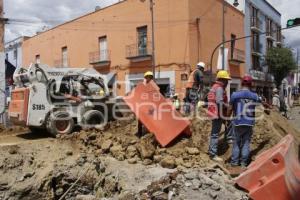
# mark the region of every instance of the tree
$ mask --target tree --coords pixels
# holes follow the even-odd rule
[[[291,71],[297,68],[297,66],[294,59],[293,54],[291,50],[287,48],[282,48],[276,47],[268,50],[266,57],[267,64],[268,64],[270,71],[274,76],[277,87],[281,85],[283,79],[287,77]]]

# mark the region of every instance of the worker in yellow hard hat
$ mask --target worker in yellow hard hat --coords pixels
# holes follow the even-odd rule
[[[146,84],[150,82],[152,79],[153,81],[153,77],[154,77],[152,72],[150,71],[148,71],[144,73],[144,83]]]
[[[228,102],[228,98],[226,92],[226,88],[228,84],[228,81],[232,79],[231,78],[228,72],[224,70],[220,70],[217,74],[216,81],[213,85],[209,93],[207,98],[208,100],[208,115],[212,120],[212,126],[210,139],[209,152],[210,158],[215,161],[219,162],[223,161],[222,158],[218,157],[217,153],[218,151],[218,143],[219,133],[220,133],[223,122],[226,118],[227,114]]]
[[[149,71],[148,71],[144,73],[144,77],[143,84],[146,85],[151,83],[152,82],[153,82],[154,77],[153,72]],[[138,128],[137,135],[141,137],[142,137],[144,132],[143,125],[139,119],[138,121]],[[155,84],[151,85],[157,90],[159,91],[159,87]]]

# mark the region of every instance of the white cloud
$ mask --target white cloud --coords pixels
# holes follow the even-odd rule
[[[120,0],[4,0],[5,17],[16,19],[23,19],[36,21],[40,21],[40,23],[28,23],[21,25],[6,25],[6,34],[5,39],[6,41],[22,35],[33,35],[36,31],[40,31],[45,26],[50,27],[74,18],[94,10],[96,6],[104,7],[112,3],[118,2]],[[282,27],[286,27],[286,21],[291,18],[300,17],[300,0],[268,0],[282,15]],[[300,33],[300,28],[294,28],[294,29],[282,31],[289,46],[300,46],[300,39],[298,36]],[[244,1],[240,0],[241,7]],[[229,0],[227,1],[233,2],[233,0]]]

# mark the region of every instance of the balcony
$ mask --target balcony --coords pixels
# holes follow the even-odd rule
[[[231,64],[236,64],[238,65],[245,62],[245,51],[238,49],[234,49],[233,52],[230,52],[230,57],[229,62],[233,63]]]
[[[101,51],[97,50],[99,51],[90,52],[89,55],[89,63],[95,67],[108,66],[110,63],[110,51],[108,50],[99,50]]]
[[[251,20],[251,29],[252,31],[261,32],[260,27],[260,22],[258,17],[252,17]]]
[[[126,58],[130,60],[132,61],[130,62],[136,62],[147,61],[152,59],[152,47],[151,42],[149,42],[145,44],[147,45],[140,45],[136,44],[128,45],[126,47]]]

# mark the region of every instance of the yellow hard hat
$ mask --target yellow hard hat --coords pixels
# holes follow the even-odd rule
[[[217,74],[217,79],[224,79],[231,80],[231,78],[229,74],[226,70],[220,70]]]
[[[144,77],[149,76],[153,76],[153,73],[151,71],[147,71],[144,75]]]
[[[105,94],[104,90],[102,88],[99,93],[101,95],[99,96],[104,96]]]

